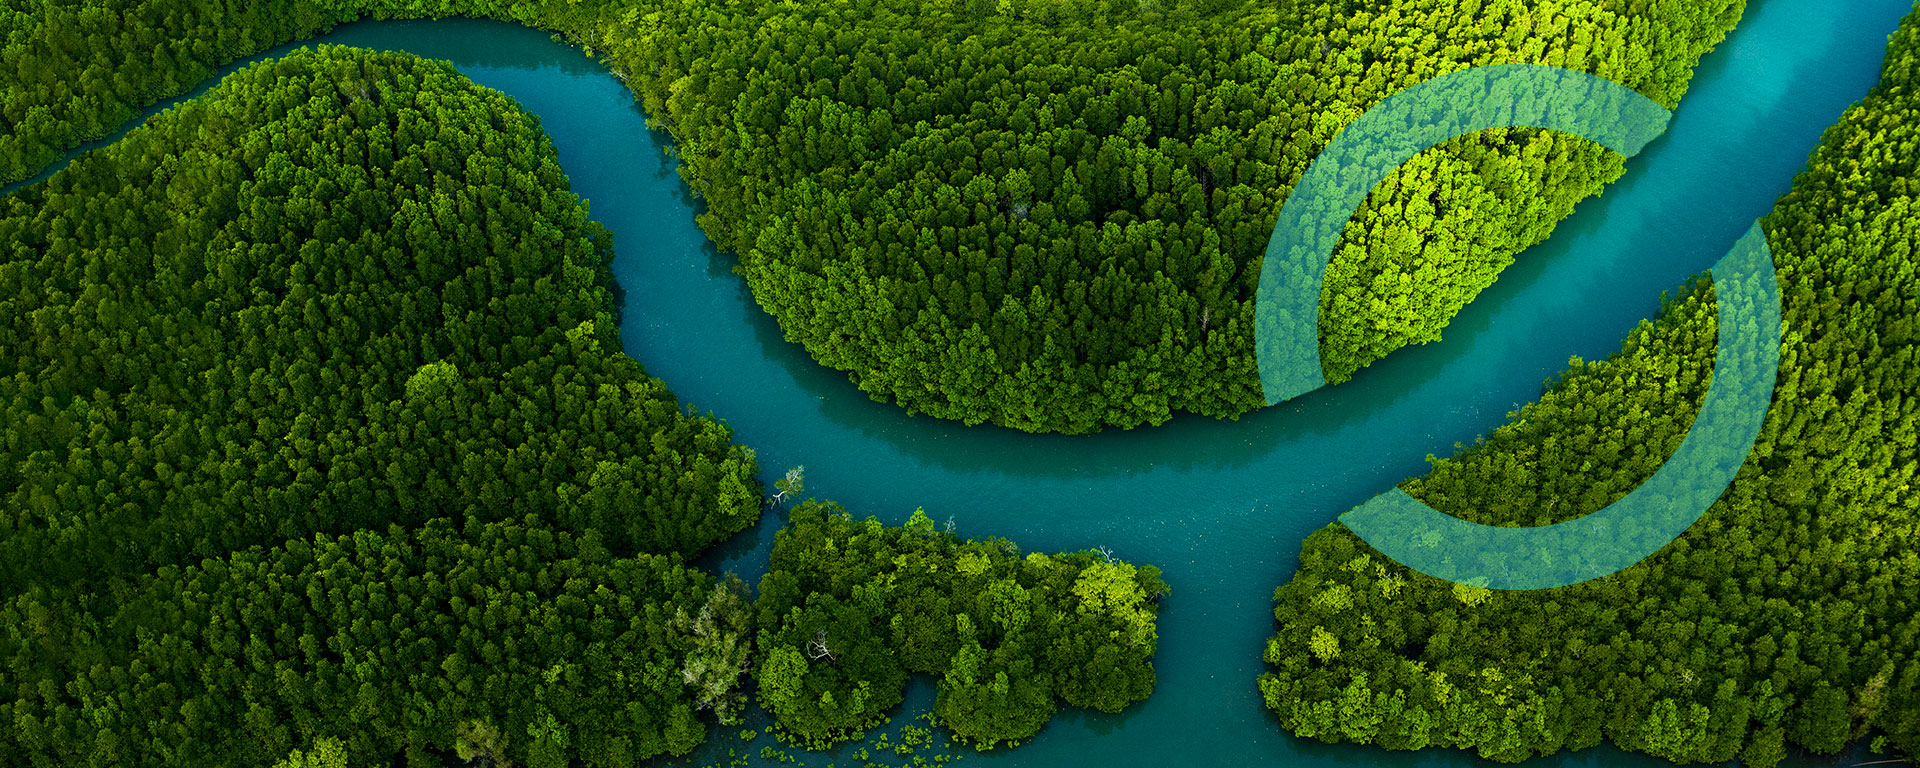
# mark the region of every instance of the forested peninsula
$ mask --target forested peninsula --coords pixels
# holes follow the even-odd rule
[[[440,765],[447,755],[542,768],[625,765],[692,750],[716,723],[738,725],[755,680],[793,744],[852,739],[897,701],[900,669],[945,675],[937,720],[982,748],[1029,737],[1065,703],[1116,711],[1153,687],[1154,614],[1166,587],[1153,571],[1086,553],[1016,557],[1011,542],[969,542],[924,520],[896,529],[798,510],[757,602],[741,581],[690,569],[686,559],[760,520],[764,502],[753,455],[716,420],[690,412],[620,349],[610,272],[611,237],[571,192],[537,120],[499,93],[475,86],[444,62],[324,46],[256,64],[0,203],[0,402],[9,431],[0,449],[0,764],[30,766],[255,766]],[[867,619],[821,638],[805,632],[838,605]],[[879,696],[814,697],[795,708],[778,691],[844,691],[843,683]],[[881,550],[893,558],[841,566],[819,552]],[[1040,666],[1053,676],[1008,690],[1006,673]],[[897,625],[930,642],[893,644]]]
[[[437,517],[513,520],[532,514],[565,531],[599,530],[617,552],[695,552],[759,520],[752,456],[712,420],[688,416],[666,388],[622,353],[611,311],[610,238],[571,192],[538,123],[501,94],[474,86],[445,63],[328,50],[263,63],[36,185],[0,199],[1,297],[10,321],[0,325],[0,394],[9,436],[0,465],[8,521],[0,547],[0,587],[8,591],[142,572],[301,536],[417,523]]]
[[[1165,422],[1177,410],[1231,418],[1262,405],[1252,348],[1251,311],[1261,254],[1285,193],[1339,128],[1397,88],[1478,63],[1539,62],[1595,72],[1674,106],[1696,61],[1738,22],[1742,1],[1601,4],[1577,0],[1422,0],[1385,4],[1323,0],[1076,3],[1047,0],[731,4],[704,0],[539,2],[132,2],[21,0],[0,14],[0,74],[14,95],[0,106],[0,180],[28,176],[80,141],[102,135],[144,105],[193,85],[220,64],[357,17],[488,16],[556,30],[608,62],[674,137],[688,184],[709,208],[700,223],[719,246],[733,253],[756,298],[820,363],[846,371],[862,390],[918,413],[1037,431],[1080,432]],[[1618,157],[1587,141],[1528,129],[1471,134],[1422,155],[1383,184],[1347,230],[1327,277],[1320,322],[1327,380],[1337,382],[1396,347],[1437,339],[1444,324],[1524,249],[1623,169]]]
[[[1763,221],[1779,270],[1785,326],[1777,391],[1763,431],[1730,489],[1685,535],[1648,560],[1605,579],[1539,592],[1494,592],[1435,580],[1393,564],[1336,523],[1305,541],[1300,571],[1276,592],[1278,632],[1268,645],[1260,689],[1285,728],[1303,737],[1404,749],[1458,747],[1506,762],[1607,742],[1675,761],[1773,766],[1794,746],[1825,756],[1864,736],[1870,748],[1920,755],[1920,508],[1913,489],[1920,431],[1916,347],[1920,340],[1920,218],[1920,14],[1893,36],[1879,86],[1829,131],[1792,188]],[[1682,289],[1609,360],[1577,363],[1495,434],[1400,487],[1438,509],[1479,523],[1527,526],[1571,519],[1615,501],[1652,474],[1680,442],[1708,384],[1714,358],[1717,318],[1710,284]]]

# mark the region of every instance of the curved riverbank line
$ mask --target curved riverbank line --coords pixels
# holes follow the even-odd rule
[[[1548,525],[1516,528],[1478,524],[1440,512],[1394,487],[1339,518],[1350,530],[1389,557],[1420,572],[1451,581],[1500,590],[1536,590],[1565,586],[1613,574],[1651,556],[1687,530],[1725,491],[1748,456],[1770,409],[1779,368],[1781,336],[1781,299],[1774,259],[1758,222],[1711,271],[1717,303],[1718,340],[1711,382],[1699,413],[1674,454],[1649,479],[1616,502],[1583,517]]]
[[[738,441],[756,448],[765,483],[805,463],[807,492],[898,526],[918,507],[972,537],[1003,536],[1042,553],[1103,545],[1123,559],[1160,565],[1178,596],[1160,613],[1155,695],[1119,714],[1079,712],[1057,718],[1018,748],[968,755],[966,760],[1005,766],[1193,763],[1344,768],[1361,759],[1384,768],[1468,768],[1485,762],[1468,752],[1323,745],[1279,729],[1250,681],[1266,669],[1259,653],[1275,630],[1269,607],[1275,586],[1300,568],[1300,542],[1382,489],[1428,470],[1427,460],[1495,430],[1574,354],[1590,360],[1619,352],[1622,338],[1660,309],[1656,296],[1710,267],[1787,187],[1827,128],[1877,80],[1885,36],[1911,7],[1911,0],[1772,0],[1749,8],[1738,29],[1702,61],[1668,134],[1647,147],[1604,195],[1587,201],[1458,314],[1443,343],[1408,347],[1382,358],[1346,383],[1229,421],[1179,416],[1161,427],[1080,437],[1033,434],[920,417],[872,400],[840,372],[819,365],[754,302],[729,253],[717,251],[693,219],[701,208],[628,88],[599,62],[541,32],[503,22],[464,20],[352,22],[314,40],[265,51],[251,62],[321,41],[447,59],[477,83],[504,91],[541,119],[574,191],[591,202],[591,215],[615,234],[614,275],[627,295],[619,328],[624,348],[687,403],[723,417]],[[697,563],[757,580],[767,567],[780,519],[771,512],[755,527]],[[1667,768],[1664,760],[1605,747],[1536,759],[1539,765]],[[889,730],[916,724],[939,700],[934,682],[914,677]],[[715,738],[676,765],[728,765],[766,744]],[[847,764],[855,746],[792,756],[799,765]]]
[[[1597,76],[1549,65],[1510,64],[1475,67],[1428,79],[1391,95],[1344,128],[1313,162],[1284,202],[1265,251],[1255,308],[1255,344],[1262,389],[1268,406],[1289,400],[1326,385],[1320,353],[1319,309],[1325,273],[1346,226],[1374,188],[1417,155],[1448,140],[1481,130],[1528,127],[1574,133],[1631,158],[1666,129],[1672,114],[1664,107],[1626,86]]]

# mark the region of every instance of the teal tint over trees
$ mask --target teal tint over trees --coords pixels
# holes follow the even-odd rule
[[[882,2],[750,6],[685,0],[648,16],[641,36],[609,35],[612,61],[627,67],[653,118],[673,132],[688,182],[708,206],[701,225],[738,263],[759,304],[821,364],[846,371],[861,390],[919,413],[1033,431],[1077,433],[1166,422],[1179,410],[1233,418],[1263,404],[1252,345],[1261,255],[1280,205],[1335,133],[1381,99],[1411,84],[1469,66],[1527,62],[1591,71],[1671,107],[1680,98],[1694,62],[1739,19],[1741,1],[1672,3],[1414,2]],[[1622,170],[1617,157],[1588,141],[1515,128],[1446,143],[1395,175],[1340,239],[1324,297],[1301,311],[1326,323],[1305,345],[1323,346],[1329,378],[1340,381],[1397,347],[1438,339],[1441,327],[1525,248]]]
[[[1740,18],[1743,0],[1599,3],[1582,0],[1412,0],[1364,4],[1332,0],[1028,1],[884,0],[856,3],[738,3],[731,0],[273,0],[269,2],[23,0],[9,17],[0,70],[13,76],[0,116],[0,180],[28,174],[157,97],[179,92],[222,62],[359,17],[486,16],[557,30],[602,59],[644,100],[653,124],[671,132],[704,227],[791,339],[874,397],[947,419],[1065,434],[1164,423],[1181,411],[1233,418],[1262,405],[1251,339],[1259,261],[1282,199],[1339,128],[1381,99],[1410,84],[1468,66],[1522,62],[1573,68],[1623,83],[1668,108],[1679,102],[1694,65]],[[1522,250],[1623,170],[1618,158],[1590,142],[1517,128],[1446,143],[1402,169],[1341,236],[1321,307],[1326,374],[1336,382],[1404,345],[1428,342]]]
[[[1554,590],[1504,593],[1431,579],[1384,561],[1341,526],[1315,533],[1303,547],[1301,571],[1276,593],[1279,633],[1269,642],[1261,692],[1286,727],[1306,737],[1403,749],[1455,746],[1504,762],[1607,741],[1673,761],[1772,767],[1797,747],[1822,756],[1841,752],[1856,738],[1912,756],[1920,752],[1920,536],[1920,503],[1913,491],[1920,452],[1920,278],[1920,118],[1920,11],[1892,38],[1880,85],[1835,125],[1761,226],[1772,244],[1785,329],[1779,343],[1778,390],[1749,455],[1715,457],[1737,475],[1702,519],[1656,555],[1613,576]],[[1771,316],[1735,322],[1746,286],[1728,285],[1718,266],[1712,283],[1696,281],[1607,360],[1576,364],[1539,399],[1486,439],[1403,486],[1407,496],[1486,525],[1569,526],[1609,514],[1621,495],[1661,483],[1661,474],[1684,464],[1698,431],[1720,419],[1720,390],[1752,364],[1774,385],[1770,367],[1728,354],[1742,343],[1728,339],[1773,328]],[[1768,268],[1735,274],[1771,288],[1775,274]]]
[[[906,418],[890,406],[876,405],[837,372],[820,369],[764,315],[692,221],[695,206],[618,78],[539,32],[480,22],[349,25],[328,41],[410,49],[453,60],[480,83],[507,90],[541,117],[575,189],[593,200],[593,217],[620,233],[614,269],[627,293],[621,342],[689,402],[724,414],[738,438],[759,448],[767,483],[784,468],[805,463],[807,491],[902,523],[916,504],[974,536],[1006,535],[1040,552],[1106,544],[1127,558],[1161,564],[1179,593],[1157,615],[1156,694],[1116,715],[1065,710],[1020,748],[968,756],[968,762],[1032,765],[1231,764],[1310,766],[1471,766],[1477,759],[1457,752],[1393,753],[1293,739],[1275,727],[1248,681],[1262,669],[1256,651],[1273,626],[1262,612],[1273,584],[1293,570],[1300,539],[1382,487],[1422,470],[1422,457],[1498,425],[1506,408],[1539,396],[1538,380],[1563,367],[1567,354],[1605,355],[1655,304],[1656,293],[1709,266],[1781,190],[1825,127],[1872,82],[1884,34],[1908,5],[1903,0],[1837,4],[1820,0],[1770,0],[1750,8],[1738,32],[1706,59],[1669,136],[1651,146],[1606,197],[1586,203],[1551,242],[1519,261],[1450,327],[1447,342],[1389,356],[1350,382],[1228,424],[1177,418],[1159,429],[1088,440],[1032,436]],[[1640,674],[1662,674],[1669,644],[1712,659],[1711,630],[1691,641],[1663,633],[1693,626],[1630,628]],[[778,522],[717,550],[705,565],[759,569]],[[1606,748],[1539,760],[1542,766],[1652,766],[1657,759]],[[1772,649],[1805,669],[1826,663],[1835,651],[1803,632],[1797,644]],[[896,726],[936,707],[936,686],[911,679]],[[456,724],[455,736],[475,750],[493,733],[527,742],[527,729],[510,734]],[[688,758],[691,765],[726,764],[726,746],[714,738]],[[1823,718],[1848,711],[1833,685],[1819,696]],[[1502,638],[1508,616],[1457,635]],[[1692,722],[1690,707],[1659,707],[1662,723]],[[847,764],[843,753],[799,756],[808,765]],[[1837,609],[1806,620],[1840,624],[1850,615]],[[1888,711],[1912,711],[1905,701],[1882,697]],[[1451,222],[1435,232],[1455,233],[1474,222]],[[1649,449],[1622,438],[1628,452]]]
[[[1509,64],[1472,67],[1422,81],[1388,96],[1342,129],[1311,163],[1285,200],[1265,250],[1254,311],[1255,345],[1263,395],[1268,406],[1298,397],[1326,384],[1321,356],[1320,310],[1327,268],[1351,219],[1380,183],[1424,151],[1467,134],[1496,129],[1541,128],[1593,141],[1629,159],[1665,130],[1671,115],[1666,108],[1625,86],[1599,77],[1554,66]]]
[[[1648,479],[1611,504],[1575,519],[1542,526],[1503,527],[1470,522],[1436,510],[1396,488],[1375,497],[1339,518],[1349,530],[1395,562],[1431,576],[1478,587],[1505,590],[1549,589],[1611,575],[1648,557],[1679,537],[1722,495],[1748,457],[1772,402],[1779,368],[1781,307],[1775,264],[1760,225],[1756,224],[1711,271],[1716,307],[1717,343],[1711,378],[1697,414],[1677,449]]]
[[[1680,449],[1649,481],[1618,502],[1574,521],[1531,528],[1500,528],[1473,523],[1443,514],[1393,488],[1341,517],[1350,530],[1399,563],[1431,576],[1481,587],[1510,590],[1559,587],[1612,574],[1649,556],[1688,528],[1723,491],[1746,456],[1771,401],[1778,362],[1780,301],[1764,233],[1755,225],[1713,269],[1723,328],[1714,386]],[[1543,65],[1496,65],[1462,70],[1419,83],[1388,97],[1347,126],[1309,167],[1283,207],[1267,249],[1255,311],[1256,348],[1265,396],[1269,406],[1324,386],[1317,312],[1327,265],[1348,221],[1377,185],[1424,150],[1465,134],[1499,128],[1536,127],[1574,134],[1630,157],[1665,130],[1671,113],[1625,86],[1591,75]]]

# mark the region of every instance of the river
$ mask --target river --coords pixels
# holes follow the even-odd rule
[[[969,536],[1005,536],[1033,552],[1108,547],[1121,559],[1160,566],[1174,591],[1161,612],[1157,689],[1149,699],[1115,716],[1066,708],[1029,744],[965,757],[968,763],[1045,766],[1237,765],[1447,767],[1485,763],[1452,750],[1406,753],[1298,740],[1280,730],[1254,690],[1264,643],[1273,630],[1271,592],[1293,574],[1301,540],[1361,501],[1424,469],[1426,458],[1491,431],[1574,356],[1602,358],[1658,306],[1659,296],[1709,267],[1784,192],[1827,126],[1876,81],[1886,38],[1909,8],[1902,0],[1757,0],[1736,32],[1704,59],[1670,126],[1601,197],[1584,201],[1547,242],[1529,250],[1446,329],[1444,341],[1396,352],[1349,381],[1230,422],[1183,415],[1160,427],[1066,438],[915,417],[868,397],[790,343],[692,221],[697,208],[666,149],[623,84],[590,58],[540,32],[496,21],[354,22],[315,40],[448,59],[476,82],[506,92],[540,117],[576,190],[616,238],[616,277],[626,293],[621,334],[627,350],[685,401],[731,424],[737,441],[756,448],[768,482],[789,466],[806,465],[806,494],[897,525],[917,506]],[[779,521],[772,516],[701,561],[757,580]],[[1542,766],[1666,765],[1604,747],[1533,761]],[[918,679],[891,731],[931,708],[932,686]],[[691,763],[725,762],[732,729],[721,729]],[[858,764],[843,750],[801,757],[806,764]],[[284,55],[287,45],[248,60]]]

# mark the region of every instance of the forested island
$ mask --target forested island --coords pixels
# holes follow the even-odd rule
[[[1285,727],[1301,736],[1403,749],[1458,747],[1506,762],[1608,742],[1678,762],[1773,766],[1795,746],[1826,756],[1865,736],[1870,747],[1920,755],[1920,535],[1920,510],[1913,490],[1920,410],[1914,352],[1920,337],[1920,284],[1914,277],[1920,226],[1913,214],[1920,178],[1920,14],[1893,36],[1880,85],[1831,130],[1789,192],[1763,221],[1779,270],[1785,328],[1778,388],[1762,434],[1728,492],[1683,536],[1647,561],[1604,579],[1546,591],[1498,592],[1431,579],[1386,560],[1336,523],[1306,540],[1300,571],[1276,593],[1279,632],[1268,645],[1260,690]],[[1716,318],[1712,289],[1704,281],[1684,288],[1610,359],[1574,364],[1538,402],[1513,413],[1511,424],[1400,487],[1442,511],[1485,524],[1531,526],[1575,518],[1617,500],[1653,473],[1679,444],[1707,386],[1714,361]]]
[[[686,559],[759,520],[764,501],[753,456],[717,420],[690,412],[621,350],[609,270],[610,238],[572,193],[536,120],[499,93],[475,86],[443,62],[329,46],[257,64],[1,202],[0,396],[9,430],[0,457],[6,513],[0,526],[0,764],[48,766],[437,764],[444,752],[506,764],[623,766],[700,745],[714,723],[738,724],[757,670],[764,702],[783,685],[807,691],[807,707],[770,706],[798,743],[855,736],[898,700],[903,669],[946,675],[938,720],[983,748],[1032,735],[1065,702],[1116,711],[1151,691],[1155,608],[1166,588],[1153,571],[1083,553],[1013,559],[1011,542],[972,543],[928,525],[847,527],[800,509],[757,603],[744,584],[687,567]],[[836,544],[896,551],[899,559],[862,562],[861,580],[807,552]],[[874,632],[816,638],[801,631],[842,604],[866,617]],[[843,684],[877,692],[873,700],[812,698]],[[901,616],[932,646],[894,642]]]

